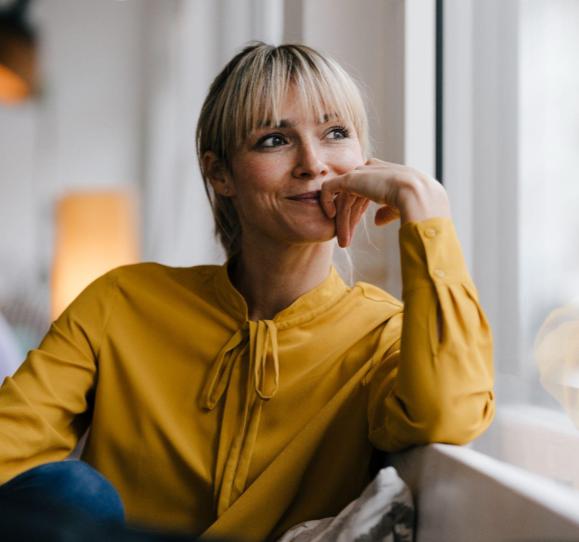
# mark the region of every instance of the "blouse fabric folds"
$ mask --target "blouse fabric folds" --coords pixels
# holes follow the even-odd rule
[[[495,415],[491,333],[461,251],[452,221],[444,217],[403,224],[399,231],[404,304],[383,290],[362,281],[349,288],[333,266],[325,280],[269,320],[249,321],[247,305],[229,279],[227,264],[176,268],[153,263],[129,265],[112,270],[91,283],[52,324],[38,348],[30,351],[15,376],[6,378],[0,390],[0,483],[41,463],[66,459],[90,424],[90,433],[81,457],[105,475],[121,493],[130,524],[249,541],[275,539],[293,525],[306,520],[334,515],[359,495],[369,481],[369,464],[373,447],[392,452],[428,442],[467,443],[486,429]]]

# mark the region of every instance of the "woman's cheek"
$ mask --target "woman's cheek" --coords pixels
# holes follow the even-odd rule
[[[342,154],[340,163],[341,165],[340,170],[341,168],[340,174],[346,173],[362,165],[364,165],[365,161],[361,151],[361,149],[350,149]]]

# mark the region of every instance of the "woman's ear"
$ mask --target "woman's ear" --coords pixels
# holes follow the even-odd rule
[[[229,173],[223,161],[219,159],[213,151],[207,151],[203,154],[202,161],[204,174],[211,184],[216,194],[228,197],[235,195],[235,190]]]

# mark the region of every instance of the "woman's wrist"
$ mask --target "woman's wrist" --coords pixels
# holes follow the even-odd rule
[[[408,222],[417,222],[436,217],[451,217],[449,200],[445,189],[439,182],[429,177],[420,175],[415,182],[409,183],[400,191],[399,196],[400,203],[399,206],[401,225]]]

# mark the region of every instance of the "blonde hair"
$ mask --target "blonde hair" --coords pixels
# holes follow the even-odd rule
[[[213,81],[202,107],[196,131],[197,152],[205,189],[213,211],[216,232],[228,258],[240,252],[241,242],[241,225],[231,198],[222,196],[214,192],[202,162],[203,155],[208,151],[212,151],[226,168],[231,172],[231,159],[235,152],[243,143],[251,132],[264,124],[276,126],[279,122],[281,109],[290,85],[295,88],[301,101],[320,120],[326,115],[335,116],[351,124],[355,130],[365,156],[370,155],[367,114],[359,88],[350,75],[334,60],[305,45],[297,44],[284,44],[277,47],[260,42],[252,42],[233,57]]]

